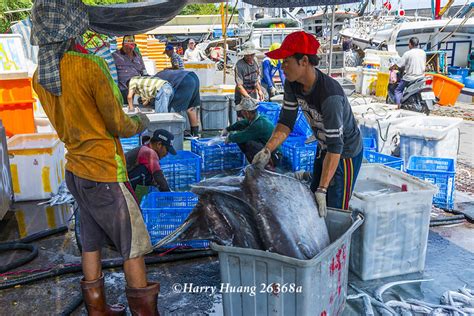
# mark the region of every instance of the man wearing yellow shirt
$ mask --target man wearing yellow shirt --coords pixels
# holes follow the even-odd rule
[[[129,119],[122,110],[123,99],[118,87],[114,84],[104,59],[80,53],[79,36],[86,30],[88,23],[87,10],[81,0],[35,0],[32,12],[32,44],[39,46],[38,69],[33,78],[33,86],[49,119],[67,148],[66,179],[67,185],[79,206],[81,213],[82,265],[84,277],[81,281],[83,297],[89,315],[125,315],[125,307],[120,304],[111,306],[106,304],[103,274],[101,268],[101,248],[106,241],[111,241],[124,260],[123,267],[127,283],[126,292],[129,306],[133,315],[158,315],[157,304],[159,284],[147,281],[143,255],[152,251],[150,240],[138,206],[128,182],[125,159],[118,137],[130,137],[144,130],[149,122],[143,113]]]

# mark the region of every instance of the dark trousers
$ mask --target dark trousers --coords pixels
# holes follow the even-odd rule
[[[250,142],[243,143],[239,143],[238,145],[240,149],[244,154],[248,162],[250,163],[252,162],[254,157],[257,153],[263,149],[265,144],[255,141],[248,141]],[[271,159],[271,163],[273,167],[275,167],[279,164],[280,158],[277,153],[272,153]]]
[[[327,190],[327,206],[329,207],[347,210],[349,207],[349,203],[358,174],[361,166],[363,155],[363,149],[359,154],[352,158],[341,159],[334,175]],[[311,189],[314,193],[319,185],[322,172],[323,162],[326,155],[326,151],[321,151],[318,147],[318,156],[315,160],[314,164],[313,179],[311,185]]]
[[[401,101],[403,96],[403,92],[408,83],[407,81],[403,80],[401,80],[398,85],[395,89],[394,92],[394,96],[395,102],[397,105],[401,105]]]
[[[153,177],[149,170],[143,165],[139,164],[130,171],[128,172],[129,180],[129,181],[131,185],[134,190],[136,189],[137,185],[148,186],[150,186],[154,185]]]

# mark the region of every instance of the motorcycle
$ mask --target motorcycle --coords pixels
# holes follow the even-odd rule
[[[429,75],[410,82],[407,84],[403,92],[401,103],[401,109],[424,113],[429,116],[430,111],[435,109],[435,105],[438,101],[433,91],[431,83],[433,79]],[[388,88],[388,93],[387,97],[386,102],[390,104],[396,104],[394,96],[395,89],[398,85],[398,82],[394,83],[389,83]]]

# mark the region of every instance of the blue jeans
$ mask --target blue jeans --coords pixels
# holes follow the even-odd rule
[[[403,92],[408,83],[407,81],[403,80],[401,80],[396,88],[395,87],[394,94],[395,102],[397,105],[401,105],[401,101],[403,96]]]
[[[327,190],[327,206],[329,207],[347,210],[349,207],[349,203],[358,174],[361,166],[363,155],[363,149],[361,152],[352,158],[340,159],[338,166]],[[323,162],[327,151],[322,151],[318,148],[319,153],[318,154],[319,157],[315,159],[314,165],[313,178],[311,185],[312,192],[315,192],[319,185],[322,172]]]
[[[155,97],[155,112],[160,113],[167,113],[170,102],[174,95],[174,91],[172,87],[169,83],[164,83],[160,90],[158,91],[156,96]]]

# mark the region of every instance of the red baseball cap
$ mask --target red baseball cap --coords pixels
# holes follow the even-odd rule
[[[298,53],[310,55],[316,55],[320,45],[319,41],[315,37],[314,35],[307,33],[303,31],[298,31],[290,34],[284,39],[282,44],[280,48],[270,52],[265,53],[265,55],[272,59],[283,59]]]

